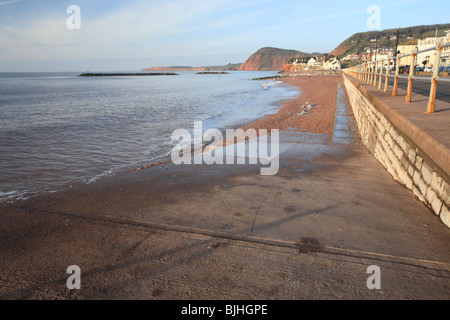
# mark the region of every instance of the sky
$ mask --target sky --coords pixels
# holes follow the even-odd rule
[[[347,0],[184,0],[123,0],[0,0],[0,72],[85,71],[138,71],[145,67],[164,66],[200,66],[223,65],[230,63],[242,63],[252,54],[262,47],[273,47],[303,51],[329,53],[353,33],[432,24],[450,23],[450,1],[440,0],[373,0],[369,1]],[[71,10],[73,4],[77,10]],[[369,10],[374,7],[379,11]]]

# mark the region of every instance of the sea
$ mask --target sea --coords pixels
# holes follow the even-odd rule
[[[0,73],[0,202],[10,202],[93,182],[143,165],[170,159],[170,153],[176,143],[171,140],[172,131],[182,128],[192,132],[195,121],[202,121],[203,131],[212,128],[223,130],[237,127],[277,112],[283,102],[300,94],[298,88],[273,80],[252,80],[277,75],[275,71],[260,72],[254,71],[231,71],[227,74],[200,74],[184,70],[176,75],[144,76],[80,77],[78,72],[40,73]]]

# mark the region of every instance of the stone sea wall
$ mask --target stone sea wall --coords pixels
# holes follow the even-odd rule
[[[391,109],[384,103],[372,95],[363,87],[349,77],[344,75],[345,85],[352,109],[356,119],[363,142],[375,157],[397,181],[409,189],[437,215],[446,226],[450,227],[450,199],[449,168],[450,150],[445,147],[405,118]]]

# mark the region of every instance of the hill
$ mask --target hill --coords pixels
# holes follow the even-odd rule
[[[292,50],[279,49],[279,48],[266,47],[260,49],[255,53],[250,56],[239,68],[239,70],[244,71],[263,71],[282,70],[284,65],[289,59],[306,55],[307,54],[300,51]]]
[[[270,47],[266,47],[260,49],[249,57],[245,63],[230,64],[221,66],[207,66],[199,67],[183,66],[143,68],[142,71],[171,71],[169,72],[178,71],[232,71],[236,70],[243,71],[268,71],[283,70],[283,66],[289,59],[301,57],[309,54],[300,51],[292,50],[288,50]]]
[[[397,30],[399,30],[399,45],[414,41],[416,39],[422,39],[426,37],[430,37],[435,36],[436,30],[438,28],[438,36],[445,36],[444,31],[450,29],[450,24],[446,24],[424,25],[404,28],[396,29],[388,29],[380,31],[372,31],[356,33],[344,41],[330,53],[337,57],[341,57],[351,53],[358,53],[362,51],[367,47],[374,47],[376,44],[380,47],[395,47]]]

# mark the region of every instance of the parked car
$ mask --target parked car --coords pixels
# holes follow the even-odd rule
[[[433,68],[431,67],[425,67],[423,71],[426,72],[433,72]]]
[[[425,68],[423,67],[416,67],[415,71],[424,71]]]

